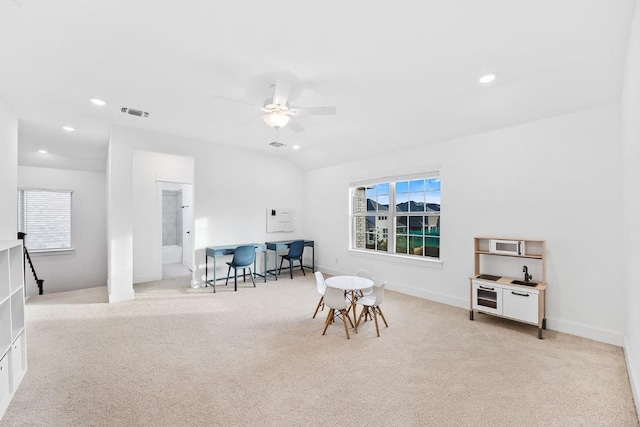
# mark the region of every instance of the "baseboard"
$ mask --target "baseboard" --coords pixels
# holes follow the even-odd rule
[[[547,329],[569,334],[617,346],[622,347],[624,343],[624,336],[616,332],[600,329],[585,325],[552,318],[547,318]],[[410,287],[400,284],[388,282],[386,286],[387,289],[405,294],[438,302],[465,309],[469,309],[469,300],[465,298],[460,298],[448,295]],[[353,274],[350,272],[346,272],[335,269],[320,267],[319,270],[331,275]],[[382,281],[371,278],[378,284]]]
[[[611,331],[596,328],[589,326],[552,318],[547,318],[547,329],[569,334],[621,347],[624,345],[624,338],[623,334]],[[461,298],[445,294],[438,293],[407,286],[391,282],[387,282],[386,288],[390,290],[417,297],[465,309],[469,309],[469,300],[465,298]],[[346,272],[330,268],[320,267],[316,269],[331,275],[337,275],[352,274],[352,272]],[[378,284],[382,281],[371,278]]]
[[[162,274],[150,274],[148,275],[144,275],[134,276],[133,279],[133,284],[143,283],[148,282],[162,280]]]
[[[115,303],[124,301],[133,300],[134,298],[134,293],[132,288],[131,291],[123,292],[125,293],[113,294],[109,294],[108,299],[109,297],[109,303]]]
[[[469,309],[470,305],[468,299],[464,299],[448,295],[405,286],[387,282],[386,289],[417,297],[461,308]]]
[[[630,347],[627,342],[627,338],[625,336],[624,341],[624,352],[627,369],[633,397],[636,408],[636,413],[640,422],[640,372],[634,371],[634,367],[640,366],[640,355],[636,355],[630,354],[629,349]]]
[[[623,334],[611,331],[600,329],[585,325],[552,318],[547,318],[547,328],[556,331],[586,338],[605,343],[622,347],[624,344],[624,338]]]
[[[469,300],[435,292],[415,288],[391,282],[386,282],[386,289],[408,295],[457,307],[468,309],[469,307]],[[343,275],[354,274],[351,272],[346,272],[334,269],[321,267],[315,269],[326,273],[329,275]],[[376,283],[380,283],[383,281],[372,277],[372,280]]]

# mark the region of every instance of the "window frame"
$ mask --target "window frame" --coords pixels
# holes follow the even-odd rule
[[[45,255],[49,253],[52,254],[57,254],[73,252],[75,251],[74,244],[74,217],[73,213],[74,195],[74,190],[62,189],[41,188],[29,187],[18,187],[18,199],[17,208],[18,212],[17,217],[18,224],[17,225],[19,231],[23,231],[24,226],[22,213],[23,209],[23,192],[65,193],[69,195],[69,210],[68,214],[69,222],[69,230],[68,235],[69,247],[41,248],[33,248],[29,246],[28,241],[29,237],[27,232],[25,239],[25,246],[31,254],[36,254]]]
[[[442,257],[440,252],[441,246],[441,236],[440,227],[442,215],[441,182],[441,174],[439,169],[415,174],[379,178],[370,180],[350,183],[349,190],[349,250],[355,252],[368,255],[373,254],[386,258],[390,257],[407,262],[426,262],[442,264]],[[397,233],[398,218],[406,217],[409,221],[411,217],[437,217],[436,224],[428,226],[437,227],[438,235],[430,237],[438,239],[438,256],[426,255],[423,249],[423,254],[397,253],[397,236],[403,234]],[[425,180],[436,179],[440,182],[437,191],[440,204],[440,211],[430,211],[426,209],[427,200],[425,199],[425,211],[420,211],[401,211],[397,210],[396,188],[398,183],[407,182],[409,186],[412,181]],[[376,248],[357,247],[358,241],[356,222],[358,218],[374,215],[376,219],[382,215],[387,215],[387,223],[384,227],[388,229],[386,250],[380,250]],[[374,187],[380,184],[388,185],[388,210],[367,211],[367,195],[364,196],[365,203],[364,212],[358,212],[358,199],[356,194],[357,188],[368,187]],[[427,238],[426,229],[421,236],[423,240]],[[410,236],[408,226],[406,237]],[[374,225],[374,230],[378,229],[377,225]],[[407,252],[409,249],[409,244],[407,244]],[[412,194],[408,189],[407,194]],[[422,224],[425,224],[423,219]]]

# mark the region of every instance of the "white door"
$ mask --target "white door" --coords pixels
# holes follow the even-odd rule
[[[190,184],[182,184],[182,210],[183,238],[183,265],[184,265],[193,271],[193,230],[194,226],[193,215],[193,186]]]

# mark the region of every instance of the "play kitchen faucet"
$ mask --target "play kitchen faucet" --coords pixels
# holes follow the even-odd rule
[[[525,264],[525,266],[523,266],[524,280],[525,282],[529,282],[532,277],[532,275],[528,273],[528,268]]]

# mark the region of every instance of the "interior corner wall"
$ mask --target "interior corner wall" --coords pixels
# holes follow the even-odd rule
[[[72,236],[73,252],[39,254],[31,252],[31,258],[39,278],[44,280],[45,293],[60,292],[106,285],[107,268],[106,259],[106,212],[105,173],[23,166],[18,166],[18,187],[23,188],[54,189],[72,190]],[[38,290],[32,276],[27,275],[27,295],[36,295]]]
[[[162,279],[162,195],[160,182],[176,182],[188,184],[193,184],[194,174],[194,158],[140,150],[133,150],[133,179],[132,183],[133,213],[133,284]]]
[[[4,102],[0,99],[0,200],[3,200],[0,204],[0,240],[17,240],[17,191],[18,127],[18,119]]]
[[[636,3],[636,7],[628,44],[621,102],[621,123],[623,152],[622,152],[624,176],[623,183],[623,211],[624,237],[623,248],[624,258],[623,281],[625,285],[626,317],[625,346],[625,354],[629,375],[637,410],[640,414],[640,287],[637,280],[638,260],[640,260],[640,101],[640,4]]]
[[[110,302],[133,298],[133,218],[135,214],[133,206],[133,149],[180,156],[191,157],[195,160],[193,185],[194,195],[194,229],[195,263],[194,282],[201,285],[204,281],[205,267],[205,250],[206,246],[259,242],[307,237],[299,225],[293,233],[266,233],[266,207],[284,206],[295,210],[297,219],[304,217],[303,204],[303,173],[299,168],[285,159],[260,151],[243,150],[224,145],[116,126],[111,133],[109,145],[107,170],[108,226],[108,278]],[[221,268],[218,274],[226,274],[226,269]],[[211,262],[208,272],[211,276]]]
[[[107,182],[107,277],[108,299],[110,303],[134,299],[133,285],[132,280],[133,276],[132,235],[133,231],[132,218],[132,148],[125,143],[121,143],[112,130],[110,137],[108,148],[106,176]]]
[[[309,237],[320,241],[316,258],[319,269],[332,273],[352,273],[361,268],[369,269],[375,281],[387,281],[389,289],[469,309],[469,278],[473,273],[473,236],[495,236],[543,239],[547,241],[547,296],[546,315],[548,328],[622,346],[624,327],[624,297],[622,279],[622,212],[620,120],[620,105],[611,105],[486,133],[417,147],[306,173],[305,208]],[[441,265],[425,262],[408,262],[349,250],[349,182],[428,171],[430,165],[440,165],[442,190]],[[522,273],[522,263],[518,268],[504,274],[518,279]]]

